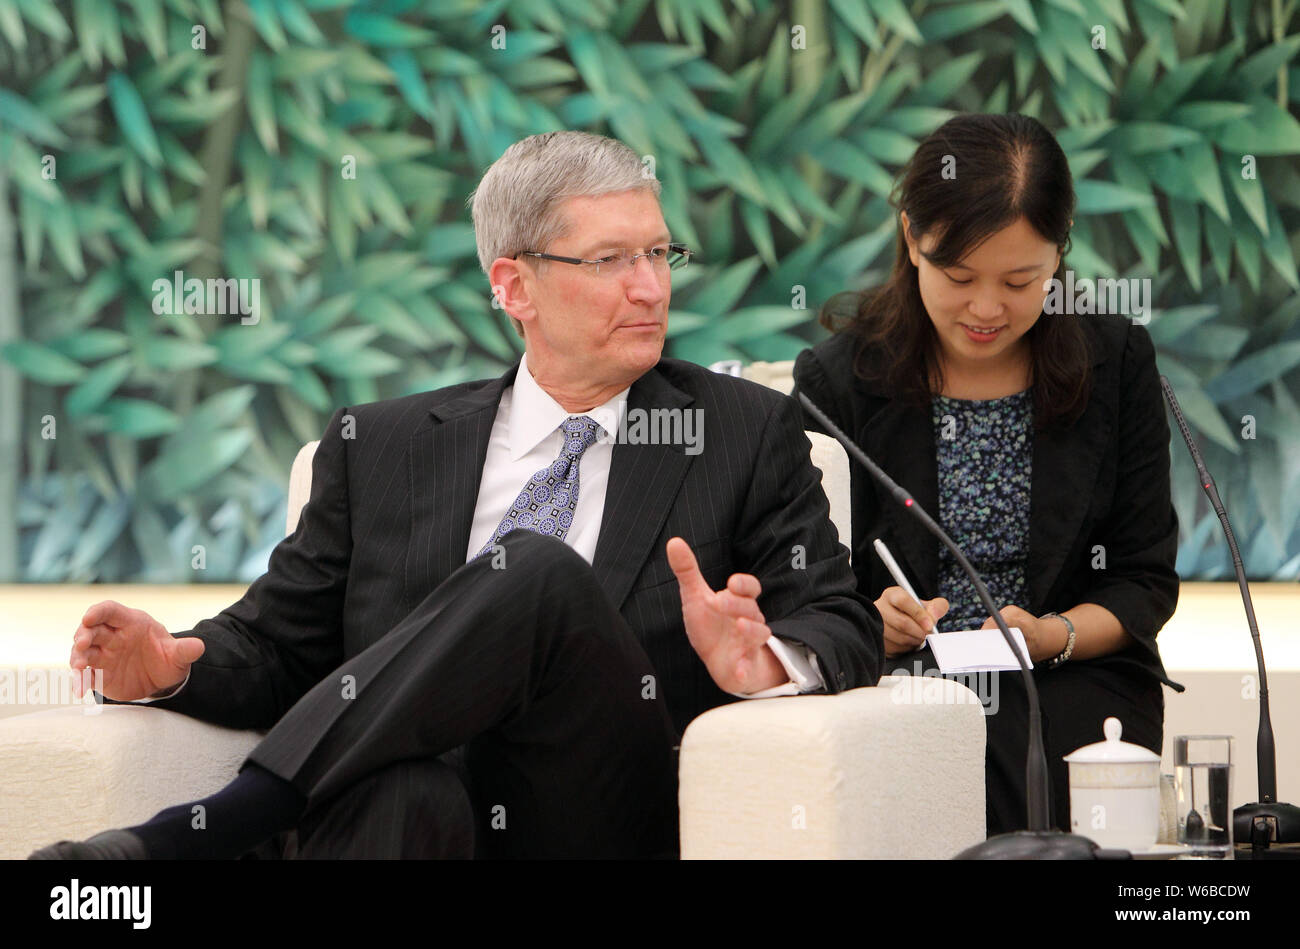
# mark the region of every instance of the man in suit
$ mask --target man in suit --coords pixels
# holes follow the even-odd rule
[[[670,291],[669,264],[689,254],[671,242],[658,204],[658,185],[627,146],[582,132],[533,136],[511,147],[486,173],[472,202],[480,259],[496,297],[524,339],[526,355],[502,377],[336,411],[314,457],[311,495],[296,531],[274,550],[268,570],[235,605],[176,638],[143,613],[109,602],[91,607],[74,637],[72,666],[104,668],[104,695],[115,701],[143,700],[230,727],[270,729],[230,785],[212,797],[165,810],[145,824],[39,850],[40,857],[238,856],[278,834],[288,853],[303,856],[653,856],[676,852],[676,744],[693,716],[730,700],[821,690],[832,692],[876,683],[884,656],[879,616],[856,590],[793,402],[773,391],[662,356]]]

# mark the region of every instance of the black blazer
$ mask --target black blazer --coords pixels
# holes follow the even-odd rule
[[[1082,662],[1097,668],[1139,668],[1180,692],[1183,687],[1167,678],[1156,643],[1157,633],[1175,610],[1179,581],[1175,568],[1178,526],[1170,495],[1169,431],[1151,341],[1146,329],[1121,316],[1081,316],[1092,357],[1092,393],[1084,414],[1071,426],[1035,431],[1033,448],[1028,576],[1029,602],[1016,604],[1036,615],[1091,601],[1113,612],[1136,643],[1120,652]],[[909,406],[880,387],[855,376],[853,365],[859,337],[842,332],[801,353],[795,365],[795,389],[806,394],[936,520],[939,513],[935,437],[929,406]],[[872,600],[894,582],[870,544],[876,537],[884,539],[924,600],[938,595],[939,542],[889,496],[879,491],[867,472],[854,464],[851,476],[853,565],[861,591]],[[1094,545],[1105,547],[1105,570],[1092,568]],[[821,426],[809,417],[806,428],[821,431]]]
[[[831,692],[877,683],[884,660],[882,626],[874,605],[860,596],[843,547],[838,543],[797,406],[777,391],[667,358],[630,387],[628,408],[687,408],[703,410],[702,452],[689,456],[684,445],[615,445],[593,568],[603,588],[644,644],[679,734],[698,713],[736,699],[717,688],[685,636],[678,586],[663,550],[668,539],[679,534],[691,544],[706,580],[717,590],[734,571],[756,574],[764,588],[758,602],[774,634],[813,649]],[[379,639],[464,562],[485,457],[501,394],[514,380],[518,364],[500,377],[335,411],[314,456],[311,493],[296,530],[272,551],[267,572],[232,606],[186,633],[204,639],[207,648],[180,694],[154,704],[235,728],[269,728],[304,693],[340,664]],[[351,438],[340,427],[345,414],[355,417]],[[792,566],[797,544],[804,548],[805,566]]]

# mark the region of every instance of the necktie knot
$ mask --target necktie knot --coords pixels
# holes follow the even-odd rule
[[[564,540],[573,521],[579,488],[579,468],[582,455],[596,440],[601,427],[588,416],[570,416],[558,427],[565,439],[558,458],[548,467],[536,472],[525,485],[488,542],[476,556],[486,554],[499,539],[515,529],[523,529]]]
[[[579,458],[588,447],[596,441],[600,427],[594,420],[587,416],[570,416],[561,425],[565,440],[563,453],[574,459]]]

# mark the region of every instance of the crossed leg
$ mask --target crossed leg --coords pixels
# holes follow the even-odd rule
[[[673,855],[677,848],[675,733],[660,687],[646,688],[656,674],[636,635],[608,599],[587,562],[560,541],[519,529],[501,540],[505,558],[480,557],[454,572],[382,638],[334,670],[293,705],[248,756],[237,779],[209,800],[212,814],[238,822],[236,815],[260,814],[255,833],[223,833],[219,824],[193,829],[189,804],[167,809],[134,831],[147,840],[165,833],[168,855],[237,856],[278,832],[297,828],[291,855],[375,856],[628,857]],[[83,850],[92,840],[52,845],[46,857],[98,856]]]

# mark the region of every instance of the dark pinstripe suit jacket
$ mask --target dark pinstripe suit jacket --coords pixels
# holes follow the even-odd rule
[[[592,568],[652,660],[679,734],[695,715],[734,699],[716,687],[684,634],[678,589],[663,547],[678,534],[691,543],[705,578],[717,590],[733,572],[753,572],[763,584],[759,605],[775,634],[814,649],[831,692],[876,683],[884,660],[880,618],[871,603],[858,594],[844,547],[838,543],[796,404],[771,389],[667,358],[631,386],[628,409],[689,408],[703,410],[702,452],[690,456],[683,445],[615,444],[604,514]],[[185,634],[203,638],[207,648],[180,694],[154,704],[231,727],[268,728],[304,693],[338,665],[376,641],[464,562],[480,478],[500,396],[513,381],[518,364],[501,377],[339,410],[332,416],[315,455],[310,496],[295,532],[275,547],[266,572],[237,603]],[[341,426],[346,414],[355,417],[354,437],[347,438]]]

